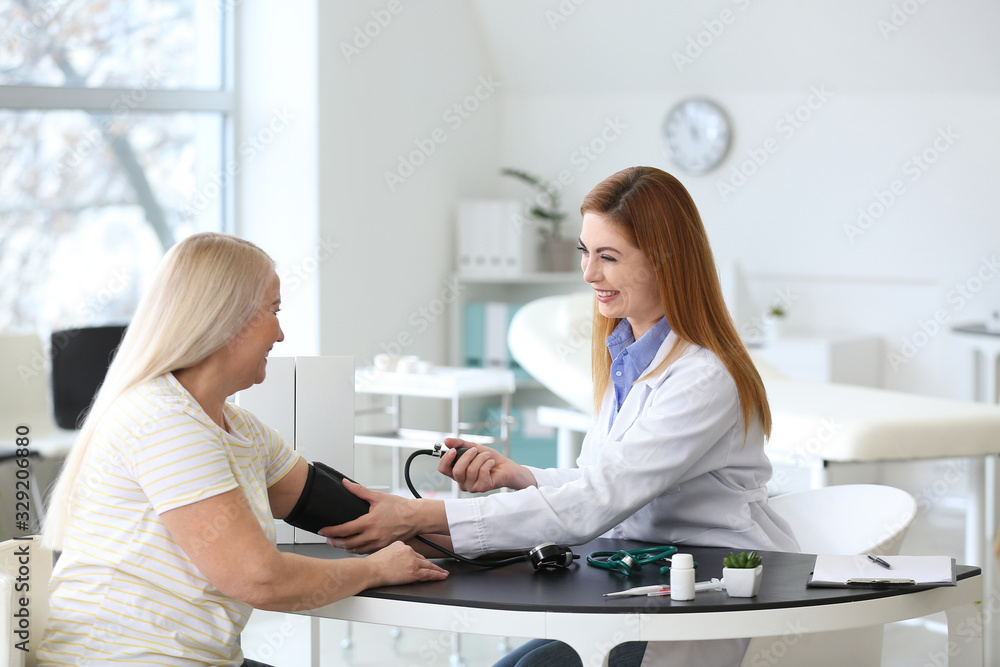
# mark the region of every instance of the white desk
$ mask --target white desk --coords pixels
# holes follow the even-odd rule
[[[312,616],[433,630],[503,636],[557,639],[570,644],[582,657],[584,665],[606,664],[610,648],[626,641],[664,641],[786,636],[793,627],[798,636],[870,627],[944,611],[948,613],[949,639],[956,647],[949,665],[982,665],[982,619],[978,603],[984,597],[980,570],[960,565],[958,586],[919,590],[823,589],[804,587],[813,563],[812,555],[764,552],[765,575],[757,598],[730,598],[723,592],[700,593],[694,602],[674,602],[667,598],[602,598],[603,592],[662,582],[656,568],[645,567],[638,576],[623,578],[578,561],[570,571],[536,572],[526,563],[490,570],[453,562],[444,563],[451,573],[447,581],[376,589],[303,614]],[[706,575],[717,576],[727,549],[688,548]],[[640,547],[639,543],[600,539],[573,549],[584,557],[592,551]],[[810,664],[836,664],[841,655],[850,656],[855,647],[837,646]],[[317,545],[298,545],[293,550],[310,556],[335,557],[337,551]],[[1000,612],[1000,601],[990,601],[989,613]]]

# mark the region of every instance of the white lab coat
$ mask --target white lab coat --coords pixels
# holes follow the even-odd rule
[[[754,420],[745,439],[735,383],[715,354],[693,344],[664,371],[634,384],[611,425],[615,389],[609,384],[601,409],[586,435],[576,469],[531,469],[539,486],[514,492],[469,499],[446,499],[444,503],[455,551],[470,556],[515,549],[529,549],[546,540],[567,545],[579,545],[599,536],[640,540],[659,544],[713,546],[744,550],[798,551],[789,526],[768,507],[766,486],[772,469],[763,451],[764,440],[760,425]],[[738,664],[748,640],[650,643],[642,664]],[[671,331],[643,375],[661,362],[677,339]]]

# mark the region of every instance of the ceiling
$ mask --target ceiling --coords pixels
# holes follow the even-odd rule
[[[752,0],[716,0],[696,3],[667,0],[473,0],[488,52],[509,91],[575,94],[612,91],[751,92],[799,89],[821,83],[841,91],[909,91],[1000,92],[1000,46],[996,37],[1000,23],[1000,4],[990,0],[938,3],[925,0],[859,0],[791,2]]]

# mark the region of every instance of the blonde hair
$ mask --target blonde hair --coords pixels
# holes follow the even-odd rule
[[[690,343],[706,348],[717,355],[733,378],[737,388],[746,438],[752,418],[759,419],[766,437],[770,434],[771,416],[763,383],[736,329],[725,304],[708,238],[694,202],[682,184],[671,175],[653,167],[634,167],[617,172],[593,188],[583,200],[580,213],[595,213],[604,217],[640,249],[653,267],[666,320],[678,339],[663,361],[645,377],[659,373],[677,359]],[[595,301],[592,346],[595,408],[598,412],[609,381],[612,360],[605,341],[621,320],[600,315]]]
[[[52,550],[61,549],[80,472],[90,443],[103,416],[122,394],[141,384],[166,373],[194,366],[223,347],[248,325],[260,309],[275,269],[274,261],[262,250],[250,242],[232,235],[217,233],[200,233],[188,237],[169,250],[160,265],[151,287],[141,300],[55,484],[50,498],[43,529],[43,543]]]

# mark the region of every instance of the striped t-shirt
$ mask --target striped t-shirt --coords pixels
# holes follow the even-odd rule
[[[126,392],[104,416],[86,452],[64,539],[64,549],[54,570],[50,588],[50,618],[38,652],[39,664],[92,665],[111,663],[188,666],[201,665],[239,665],[243,660],[238,638],[251,613],[251,606],[227,597],[211,585],[170,536],[160,518],[161,513],[241,487],[271,543],[277,540],[266,490],[291,470],[298,456],[277,433],[237,406],[226,404],[225,417],[231,434],[216,425],[172,374],[168,373]]]

